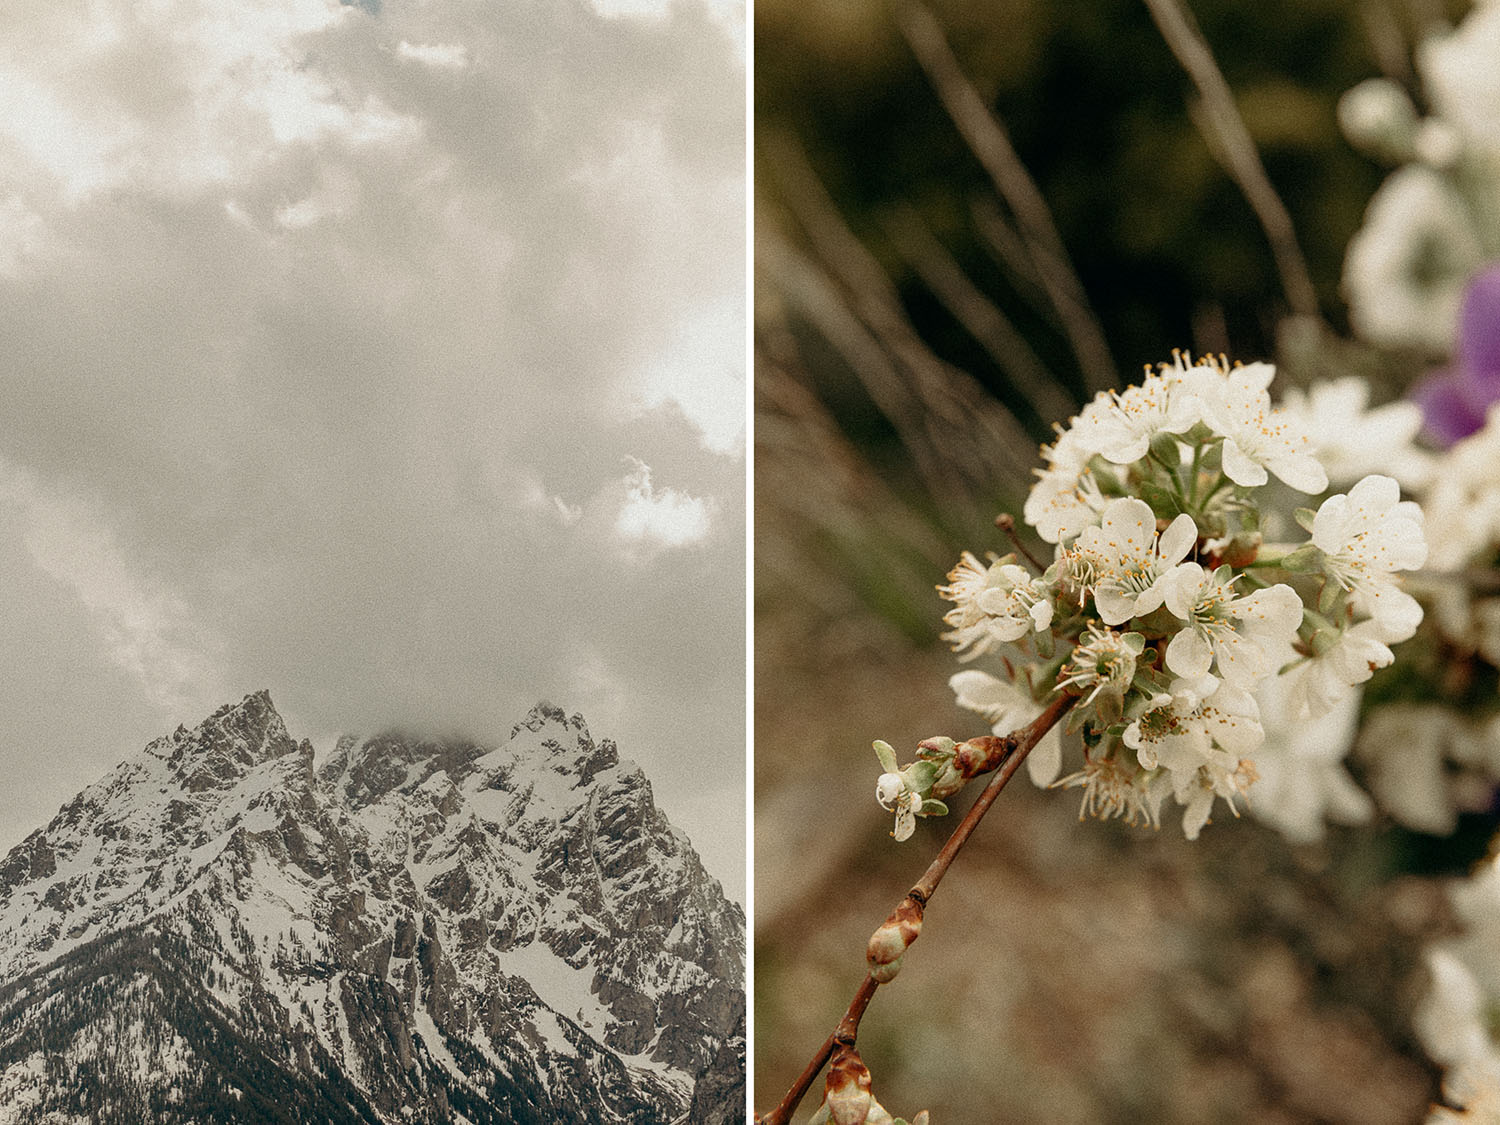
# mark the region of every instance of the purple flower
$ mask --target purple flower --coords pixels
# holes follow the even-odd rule
[[[1444,448],[1483,428],[1488,405],[1500,400],[1500,263],[1484,269],[1471,280],[1465,293],[1453,365],[1435,372],[1412,389],[1410,397],[1420,405],[1424,413],[1426,433]]]

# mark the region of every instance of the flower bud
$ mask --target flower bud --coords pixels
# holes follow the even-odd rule
[[[891,961],[878,965],[871,963],[869,967],[869,971],[872,978],[881,984],[890,983],[898,975],[905,956],[897,956]]]
[[[833,1125],[864,1125],[873,1102],[870,1072],[853,1046],[841,1046],[835,1053],[830,1064],[825,1086],[825,1100]]]
[[[870,975],[880,983],[888,983],[899,972],[901,960],[906,950],[920,934],[922,921],[922,907],[915,899],[908,897],[899,905],[872,935],[867,945],[867,964]]]
[[[918,745],[919,757],[935,760],[941,760],[951,757],[956,744],[953,739],[945,736],[938,736],[922,740]]]
[[[1340,125],[1351,142],[1369,154],[1383,160],[1400,162],[1410,158],[1418,125],[1416,110],[1404,89],[1388,79],[1372,78],[1358,84],[1343,95],[1338,103],[1337,116]]]
[[[956,748],[952,765],[962,778],[969,779],[996,767],[1010,750],[1012,744],[1006,738],[993,735],[984,735],[965,741]]]

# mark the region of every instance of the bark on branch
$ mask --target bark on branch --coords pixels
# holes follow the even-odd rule
[[[984,744],[981,752],[964,765],[968,777],[992,770],[997,771],[955,829],[925,872],[893,911],[882,928],[905,925],[908,945],[914,939],[926,906],[951,865],[1005,786],[1040,739],[1051,730],[1077,701],[1077,696],[1059,695],[1034,721],[1002,738],[989,736],[971,742]],[[838,1025],[823,1043],[780,1102],[768,1113],[754,1117],[757,1125],[787,1125],[807,1091],[839,1046],[851,1046],[856,1042],[860,1021],[880,982],[867,974]]]

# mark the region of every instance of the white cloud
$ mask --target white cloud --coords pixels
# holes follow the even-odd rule
[[[607,19],[667,20],[675,8],[686,8],[696,4],[704,9],[734,42],[741,60],[745,58],[746,35],[746,0],[589,0],[594,10]]]
[[[109,658],[137,681],[150,704],[162,711],[190,711],[213,705],[224,692],[213,673],[211,655],[218,646],[194,624],[188,607],[170,592],[137,578],[110,532],[84,506],[41,489],[27,475],[0,466],[0,497],[16,508],[25,522],[21,538],[38,569],[72,589],[81,603],[94,615]]]
[[[560,496],[548,492],[541,480],[531,476],[523,476],[520,486],[519,507],[523,510],[541,513],[558,520],[564,527],[570,527],[578,522],[583,516],[583,509],[580,505],[570,504]]]
[[[398,47],[398,54],[401,58],[443,69],[462,69],[468,65],[468,51],[462,44],[415,44],[402,40]]]
[[[0,495],[27,527],[0,527],[0,611],[39,634],[41,611],[5,605],[21,589],[69,611],[49,667],[13,660],[0,700],[0,771],[42,777],[42,758],[71,752],[48,741],[56,666],[79,668],[76,739],[121,751],[262,686],[310,732],[430,723],[489,737],[543,696],[582,712],[652,774],[682,759],[731,777],[743,766],[732,732],[742,730],[744,462],[728,400],[743,401],[743,376],[713,351],[744,296],[744,71],[722,29],[690,1],[659,19],[609,22],[570,0],[513,5],[434,0],[370,11],[325,0],[92,0],[84,6],[11,0],[0,58],[0,327],[11,373],[0,418],[0,456],[32,490]],[[662,801],[707,852],[728,838],[713,871],[738,881],[732,824],[743,807],[703,806],[688,774]],[[718,760],[697,748],[711,728]]]
[[[0,274],[9,274],[20,268],[25,259],[40,251],[45,229],[43,222],[19,197],[11,196],[0,201]]]
[[[253,0],[241,3],[128,4],[115,0],[76,7],[53,5],[43,14],[39,0],[20,0],[6,9],[10,27],[17,30],[28,17],[34,34],[11,34],[0,45],[0,84],[7,89],[7,111],[0,114],[0,152],[9,147],[19,159],[7,161],[6,177],[42,191],[46,182],[58,183],[69,206],[108,190],[145,187],[164,193],[188,192],[250,174],[277,158],[286,146],[334,136],[354,145],[412,140],[413,122],[392,111],[379,96],[339,87],[311,58],[313,39],[361,16],[335,0]]]
[[[670,401],[700,430],[705,449],[727,455],[743,452],[747,411],[745,367],[745,312],[741,302],[725,296],[691,305],[679,313],[661,350],[643,367],[635,393],[637,407],[655,408]]]
[[[653,486],[650,467],[636,458],[626,457],[632,468],[624,479],[625,496],[615,523],[616,534],[628,543],[673,548],[683,547],[700,542],[708,536],[711,522],[711,502],[668,487],[659,491]]]

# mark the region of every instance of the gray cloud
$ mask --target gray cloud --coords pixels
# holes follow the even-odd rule
[[[175,38],[122,16],[110,40],[38,4],[26,16],[53,46],[41,57],[0,56],[0,70],[29,95],[0,121],[0,154],[15,157],[0,197],[29,233],[0,258],[0,324],[12,361],[0,437],[7,522],[0,532],[0,572],[17,639],[0,727],[0,764],[25,782],[6,845],[126,748],[263,685],[307,735],[418,722],[495,735],[543,695],[584,714],[648,770],[666,807],[732,891],[742,895],[744,678],[743,327],[724,312],[743,308],[743,70],[726,30],[701,8],[678,3],[663,18],[605,20],[577,3],[459,6],[326,11],[316,0],[277,0],[235,38],[204,3],[205,31]],[[617,532],[638,462],[649,467],[653,495],[697,503],[708,521],[679,546]],[[68,127],[61,152],[40,151],[33,136],[47,122]],[[305,30],[287,41],[272,34],[278,17]],[[231,75],[236,99],[213,93]]]

